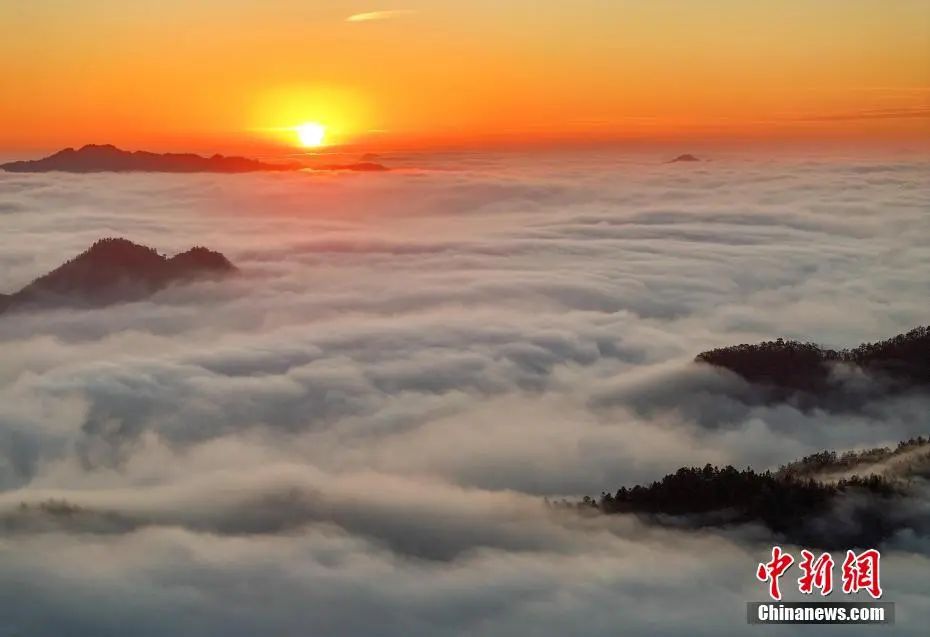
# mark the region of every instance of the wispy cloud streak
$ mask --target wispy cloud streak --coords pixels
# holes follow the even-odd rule
[[[363,22],[382,21],[415,14],[416,10],[409,10],[399,9],[397,10],[384,10],[360,13],[349,16],[346,20],[348,22]]]

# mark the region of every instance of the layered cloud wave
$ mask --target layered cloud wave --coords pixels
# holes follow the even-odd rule
[[[768,468],[820,449],[874,446],[928,432],[926,399],[896,397],[858,413],[831,413],[754,400],[753,387],[690,361],[706,348],[782,336],[837,346],[875,340],[926,322],[928,163],[912,159],[727,157],[701,164],[660,164],[660,157],[588,155],[396,157],[390,174],[340,175],[298,174],[221,176],[0,174],[0,288],[14,290],[106,235],[120,235],[169,253],[199,243],[224,252],[244,273],[237,280],[172,287],[142,302],[86,311],[59,310],[0,318],[0,519],[5,627],[26,634],[251,634],[428,635],[579,634],[742,633],[745,601],[760,597],[752,568],[765,551],[760,530],[717,533],[649,529],[625,517],[585,519],[546,509],[542,497],[577,496],[659,477],[679,466],[709,462]],[[899,630],[921,634],[913,619],[929,610],[918,589],[930,553],[925,538],[901,537],[884,561],[889,599],[899,602]]]

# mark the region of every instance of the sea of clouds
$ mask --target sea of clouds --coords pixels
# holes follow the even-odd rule
[[[171,254],[199,244],[224,252],[243,272],[233,280],[172,287],[142,302],[91,310],[60,310],[0,316],[0,635],[372,635],[717,635],[746,633],[745,603],[766,595],[753,573],[772,543],[761,529],[693,531],[651,528],[628,516],[587,517],[545,507],[544,497],[578,497],[661,477],[683,465],[728,464],[768,469],[815,451],[880,446],[930,431],[930,400],[902,396],[855,410],[813,410],[755,400],[754,390],[733,377],[691,362],[702,349],[783,336],[839,347],[885,338],[926,322],[930,274],[930,162],[912,157],[726,155],[698,164],[666,164],[654,153],[469,154],[384,157],[397,170],[382,174],[128,175],[0,174],[0,292],[12,292],[106,236],[121,236]],[[897,634],[923,634],[930,607],[930,541],[911,532],[891,541],[882,558],[885,600],[897,602]],[[51,500],[77,508],[52,515],[36,504]]]

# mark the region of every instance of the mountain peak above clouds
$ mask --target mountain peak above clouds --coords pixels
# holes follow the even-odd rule
[[[101,306],[143,298],[173,283],[206,278],[216,278],[234,274],[238,270],[223,254],[201,247],[196,247],[170,258],[162,255],[153,249],[122,238],[105,238],[97,241],[82,253],[12,294],[0,296],[0,313],[6,310],[70,306]]]
[[[694,155],[690,154],[682,154],[665,163],[693,162],[697,162],[702,161]]]

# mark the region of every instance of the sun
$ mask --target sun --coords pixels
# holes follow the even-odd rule
[[[308,122],[295,127],[296,132],[301,145],[308,147],[317,147],[323,144],[326,132],[326,128],[321,124],[314,122]]]

